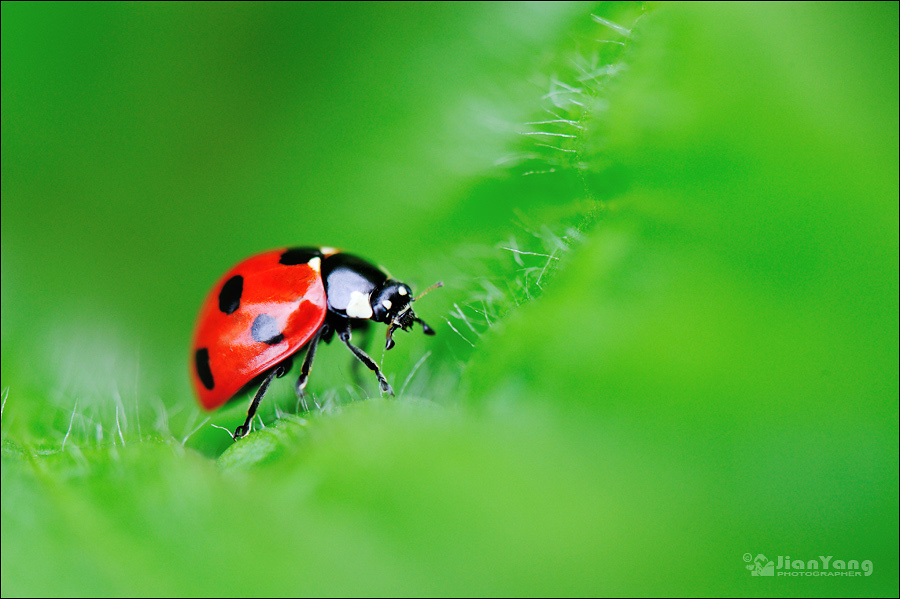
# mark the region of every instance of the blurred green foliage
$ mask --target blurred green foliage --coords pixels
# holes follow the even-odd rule
[[[646,8],[636,4],[214,4],[2,4],[2,389],[2,594],[667,595],[897,596],[898,590],[898,5],[675,4]],[[236,260],[271,246],[317,243],[341,246],[380,261],[419,289],[442,277],[449,285],[424,300],[420,312],[438,324],[438,337],[401,336],[384,363],[402,397],[381,400],[352,385],[341,348],[326,348],[310,385],[319,408],[299,416],[287,382],[262,407],[266,428],[235,444],[211,423],[233,428],[246,408],[242,400],[207,420],[190,398],[184,362],[194,314],[210,283]],[[855,578],[755,578],[745,569],[744,553],[873,560],[873,575]]]

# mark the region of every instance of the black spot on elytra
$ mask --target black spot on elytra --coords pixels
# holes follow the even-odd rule
[[[321,257],[321,252],[314,248],[292,248],[285,251],[281,256],[279,260],[280,264],[288,266],[306,264],[314,257]]]
[[[202,383],[208,390],[212,390],[214,387],[214,381],[209,362],[209,353],[207,348],[199,348],[195,354],[195,365],[198,376]]]
[[[251,328],[251,333],[252,337],[255,341],[272,345],[280,343],[284,338],[275,318],[266,314],[261,314],[254,319]]]
[[[239,275],[235,275],[226,281],[219,294],[219,309],[226,314],[231,314],[239,308],[243,289],[243,277]]]

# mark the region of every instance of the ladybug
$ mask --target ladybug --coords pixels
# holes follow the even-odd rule
[[[374,360],[361,349],[351,343],[351,330],[366,328],[371,321],[388,325],[385,349],[394,347],[392,335],[396,329],[408,330],[418,322],[426,335],[434,335],[433,329],[415,315],[411,303],[443,283],[437,283],[415,298],[409,286],[392,278],[382,269],[359,257],[328,247],[314,248],[300,247],[265,252],[246,259],[229,270],[208,294],[201,308],[192,343],[191,379],[201,405],[208,410],[216,409],[230,400],[243,388],[258,380],[259,386],[251,402],[246,420],[233,434],[235,440],[247,435],[258,406],[273,378],[284,376],[291,369],[293,356],[305,346],[306,352],[296,386],[298,396],[303,396],[319,341],[329,343],[335,333],[358,360],[375,373],[382,392],[393,395],[393,390]]]

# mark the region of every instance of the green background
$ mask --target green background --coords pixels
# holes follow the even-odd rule
[[[640,4],[526,4],[161,4],[3,3],[2,9],[2,595],[621,594],[897,596],[898,579],[898,4]],[[440,278],[447,284],[416,306],[439,335],[397,334],[397,347],[384,355],[377,333],[371,349],[399,393],[395,400],[379,398],[372,380],[354,383],[345,349],[323,347],[310,386],[315,408],[299,415],[289,377],[275,382],[249,438],[233,444],[225,431],[241,423],[246,397],[211,415],[197,409],[187,378],[190,335],[199,304],[212,283],[236,261],[274,246],[319,244],[343,247],[380,263],[419,291]],[[871,577],[756,578],[745,569],[745,554],[873,561]]]

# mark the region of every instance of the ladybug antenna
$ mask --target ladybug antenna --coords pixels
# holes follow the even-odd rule
[[[443,286],[443,281],[439,281],[434,284],[415,297],[412,301],[417,301],[431,291],[438,288]]]
[[[426,323],[421,319],[414,315],[413,316],[413,321],[418,322],[422,326],[424,334],[431,336],[435,335],[435,331]],[[415,301],[421,298],[431,291],[435,289],[439,288],[443,286],[443,282],[439,281],[426,289],[413,299],[412,301]]]

